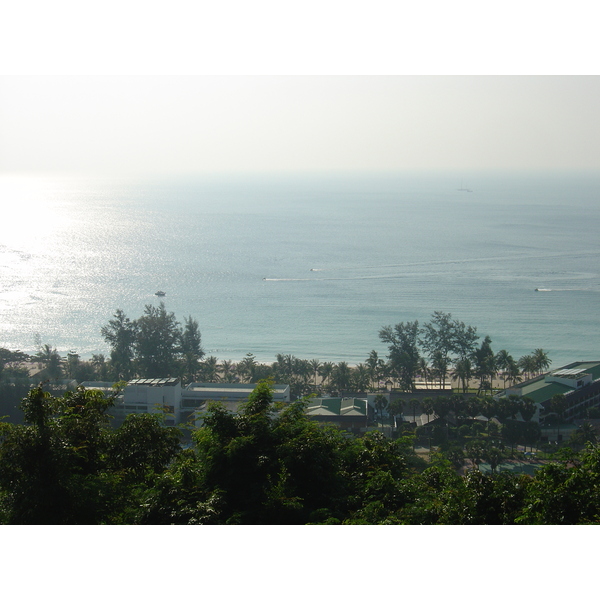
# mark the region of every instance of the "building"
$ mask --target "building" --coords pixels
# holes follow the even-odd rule
[[[182,388],[179,378],[163,378],[159,379],[132,379],[123,390],[123,394],[115,404],[114,409],[125,414],[135,414],[144,413],[165,414],[165,425],[175,425],[180,423],[181,401]]]
[[[182,391],[180,409],[180,422],[193,423],[199,427],[210,402],[220,402],[228,411],[237,412],[241,404],[248,401],[250,394],[256,389],[256,384],[233,384],[199,383],[195,382],[190,384]],[[290,403],[290,390],[289,385],[273,385],[273,402]]]
[[[323,423],[331,424],[343,429],[357,433],[366,431],[368,426],[368,422],[373,416],[372,410],[366,398],[319,397],[321,398],[311,398],[306,411],[308,417],[316,421]]]
[[[514,396],[523,398],[528,397],[537,405],[537,410],[532,420],[544,425],[552,413],[551,406],[551,399],[558,394],[564,395],[566,402],[566,408],[562,416],[564,420],[570,421],[575,418],[586,416],[587,409],[600,406],[600,361],[585,361],[583,362],[575,362],[509,388],[496,395],[496,398]]]

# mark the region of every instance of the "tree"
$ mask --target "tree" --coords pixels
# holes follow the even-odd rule
[[[317,359],[312,359],[309,361],[310,367],[311,367],[314,379],[314,386],[316,390],[317,388],[317,380],[321,366],[321,362]]]
[[[475,375],[479,378],[480,382],[479,392],[492,389],[493,378],[496,373],[496,369],[495,356],[491,348],[491,343],[492,341],[489,336],[486,336],[483,341],[479,349],[475,351],[474,359],[475,361]]]
[[[403,413],[404,401],[400,398],[395,398],[389,402],[388,407],[388,411],[391,416],[394,417],[394,423],[396,422],[395,418]],[[377,398],[379,396],[379,395],[375,397]]]
[[[190,316],[184,319],[184,327],[181,333],[180,347],[180,351],[183,356],[184,366],[183,372],[184,376],[192,380],[195,378],[200,368],[200,362],[204,355],[201,343],[201,335],[198,322]]]
[[[432,316],[431,321],[425,324],[422,330],[422,343],[424,348],[430,357],[435,371],[438,375],[442,389],[445,387],[445,382],[451,362],[451,355],[455,350],[457,346],[456,339],[456,328],[455,323],[451,319],[451,314],[435,311]]]
[[[512,385],[521,382],[521,372],[519,368],[518,363],[509,354],[507,361],[507,365],[504,377],[505,382],[508,381]]]
[[[369,355],[365,362],[368,370],[371,381],[371,388],[379,390],[379,385],[380,379],[384,370],[385,364],[383,360],[379,358],[378,353],[374,350],[372,350]],[[374,384],[377,382],[377,385]]]
[[[357,392],[362,393],[366,392],[370,386],[370,378],[368,369],[366,365],[361,363],[356,366],[352,371],[351,380],[352,389]]]
[[[351,370],[348,364],[344,360],[334,366],[331,378],[332,384],[341,393],[349,389],[351,381]]]
[[[414,391],[415,387],[414,383],[419,366],[419,352],[418,345],[419,325],[417,320],[413,322],[399,323],[393,327],[387,326],[381,329],[379,333],[380,339],[388,345],[390,366],[393,374],[399,378],[403,389],[407,391]]]
[[[22,363],[28,361],[30,357],[26,354],[20,351],[11,351],[5,348],[0,348],[0,379],[5,372],[5,367],[12,377],[16,373],[18,374],[21,367],[17,366]]]
[[[557,431],[557,443],[560,437],[559,432],[560,423],[563,417],[564,413],[568,406],[567,401],[564,394],[556,394],[550,399],[549,406],[549,411],[555,415],[555,419]]]
[[[536,372],[540,374],[548,369],[551,363],[547,352],[540,348],[533,351],[532,355],[533,363],[533,367]]]
[[[459,360],[456,364],[456,370],[455,368],[454,378],[460,380],[463,393],[466,394],[468,391],[469,382],[472,376],[472,366],[470,358],[464,358]]]
[[[323,385],[327,386],[330,382],[330,381],[334,366],[334,363],[330,362],[324,362],[320,367],[319,373],[322,379]]]
[[[181,351],[182,332],[174,314],[167,312],[163,301],[159,306],[145,305],[144,313],[135,323],[136,334],[134,347],[136,363],[140,376],[147,378],[161,378],[174,376],[177,371],[177,358]]]
[[[528,486],[521,513],[516,522],[523,524],[590,524],[599,522],[598,506],[600,506],[600,448],[596,446],[587,448],[578,454],[567,455],[564,460],[551,463],[541,468]]]
[[[507,457],[505,453],[499,448],[490,444],[484,446],[483,454],[483,458],[489,463],[490,467],[492,473],[496,473],[496,470],[499,464],[501,464]]]
[[[509,366],[510,361],[512,358],[508,352],[503,349],[497,353],[495,358],[496,366],[502,375],[504,386],[506,389],[506,383],[508,375],[507,373]]]
[[[233,364],[231,360],[223,360],[220,369],[222,374],[222,378],[225,383],[234,383],[236,379],[235,369]]]
[[[571,434],[569,441],[571,445],[579,449],[583,449],[588,444],[595,445],[598,441],[598,437],[595,429],[589,421],[585,421],[578,429]]]
[[[121,309],[117,309],[114,315],[114,319],[110,320],[107,326],[102,327],[101,333],[105,341],[110,345],[111,349],[110,357],[112,374],[119,380],[126,380],[130,378],[133,372],[133,368],[132,364],[134,353],[134,346],[136,335],[136,330],[135,323],[131,322],[130,320]]]
[[[416,423],[416,412],[420,405],[419,399],[415,398],[410,398],[408,402],[410,408],[411,408],[413,419],[413,423]]]
[[[62,360],[56,348],[52,348],[49,344],[45,344],[35,356],[44,368],[44,375],[50,379],[59,379],[63,376]]]
[[[113,398],[105,398],[101,392],[80,387],[57,399],[39,387],[30,391],[22,403],[25,425],[2,424],[0,432],[0,514],[5,522],[11,524],[90,524],[127,522],[129,514],[138,509],[144,484],[151,485],[153,477],[164,469],[179,448],[178,431],[160,426],[156,417],[149,415],[128,417],[125,428],[115,432],[108,427],[107,409],[113,404]]]
[[[469,441],[466,445],[466,456],[471,460],[474,470],[479,470],[479,465],[483,461],[486,448],[484,444],[481,440],[476,439]]]
[[[255,372],[257,365],[255,356],[251,353],[247,353],[246,355],[238,365],[238,372],[243,378],[249,382],[253,383],[255,378]]]
[[[466,324],[462,321],[454,320],[454,351],[457,355],[457,362],[472,358],[476,349],[476,343],[479,338],[476,327],[464,325]]]
[[[104,354],[94,354],[92,357],[91,363],[95,371],[95,379],[102,381],[106,381],[108,378],[108,365],[105,358]]]
[[[382,394],[376,394],[374,401],[375,410],[379,412],[379,416],[382,421],[383,419],[383,414],[384,410],[388,407],[389,403],[386,397]]]
[[[219,374],[220,368],[218,362],[218,358],[215,356],[207,356],[201,366],[201,369],[203,380],[207,382],[218,382],[220,378]]]
[[[517,363],[518,366],[521,370],[523,374],[531,378],[536,371],[537,367],[534,357],[531,355],[525,355],[520,358]]]
[[[187,477],[193,487],[168,479],[164,488],[160,487],[149,501],[147,513],[142,523],[173,522],[172,506],[177,505],[176,522],[257,524],[274,523],[289,524],[306,522],[310,514],[317,509],[331,504],[331,498],[344,483],[338,468],[336,447],[341,441],[341,436],[330,429],[322,429],[304,415],[305,401],[296,401],[277,414],[272,401],[272,389],[269,381],[260,381],[246,403],[235,416],[217,403],[211,404],[202,428],[194,434],[198,459],[192,466],[196,469],[197,477]]]

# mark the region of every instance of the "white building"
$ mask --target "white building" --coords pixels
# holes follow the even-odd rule
[[[166,416],[165,425],[174,425],[180,423],[181,395],[182,390],[180,380],[176,378],[167,378],[163,379],[137,379],[129,381],[123,392],[122,402],[117,404],[126,414],[143,412],[164,414]]]
[[[256,384],[233,384],[199,383],[195,382],[190,384],[182,391],[181,406],[181,422],[192,422],[199,426],[210,402],[220,402],[228,411],[237,412],[241,403],[247,402],[250,395],[256,388]],[[274,402],[290,403],[290,392],[289,385],[272,385]]]
[[[120,425],[128,414],[152,413],[165,415],[165,425],[177,425],[181,423],[192,423],[200,425],[209,403],[214,400],[221,403],[228,410],[236,413],[241,403],[246,402],[257,384],[239,384],[191,383],[184,390],[178,378],[164,378],[162,379],[136,379],[129,381],[122,391],[115,399],[114,406],[108,411],[113,417],[115,426]],[[273,401],[278,402],[290,403],[290,385],[273,385]],[[83,382],[85,389],[96,389],[104,392],[107,397],[114,393],[113,382]]]

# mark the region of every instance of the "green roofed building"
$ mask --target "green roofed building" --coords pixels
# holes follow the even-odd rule
[[[366,398],[318,397],[320,398],[311,398],[308,406],[306,412],[309,417],[319,422],[332,424],[349,431],[357,432],[366,431],[368,421],[372,416],[371,411]]]
[[[496,398],[514,396],[523,398],[527,397],[534,401],[538,408],[533,420],[542,424],[551,413],[550,404],[553,397],[557,395],[564,395],[566,402],[566,408],[562,417],[567,421],[579,417],[585,416],[586,410],[592,407],[600,406],[600,361],[587,361],[585,362],[575,362],[509,388],[496,395]]]

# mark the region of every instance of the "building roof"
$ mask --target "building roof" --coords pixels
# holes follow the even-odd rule
[[[312,398],[306,410],[309,416],[323,416],[366,417],[366,401],[362,398],[345,398],[323,397],[321,398]]]
[[[217,393],[225,391],[234,391],[240,393],[246,393],[248,394],[255,390],[257,384],[251,383],[213,383],[191,382],[186,388],[186,390],[195,391],[193,390],[204,391],[211,393]],[[289,386],[286,384],[277,384],[270,386],[276,391],[285,391]]]
[[[600,361],[583,361],[569,364],[549,372],[548,374],[531,379],[506,389],[502,393],[508,396],[512,394],[516,394],[522,397],[528,397],[538,404],[548,400],[557,394],[566,394],[572,392],[577,388],[552,379],[559,378],[566,382],[575,381],[582,378],[591,376],[592,382],[600,377]]]

